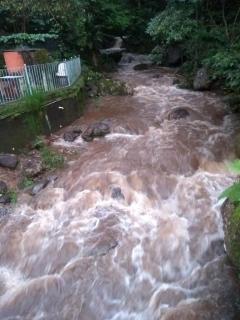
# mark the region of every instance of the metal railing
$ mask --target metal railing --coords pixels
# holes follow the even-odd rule
[[[22,67],[14,70],[4,69],[0,69],[0,105],[5,104],[22,99],[22,98],[32,94],[37,91],[46,92],[54,91],[54,90],[70,86],[77,80],[81,73],[81,62],[79,57],[64,61],[34,65],[25,65]]]

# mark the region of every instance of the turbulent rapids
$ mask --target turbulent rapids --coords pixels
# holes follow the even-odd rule
[[[88,143],[79,138],[72,143],[65,143],[60,136],[55,143],[58,147],[78,153],[78,158],[70,163],[63,171],[56,182],[49,186],[33,199],[22,198],[15,214],[2,220],[0,226],[0,319],[23,320],[136,320],[222,320],[237,319],[237,283],[224,251],[222,224],[218,199],[220,192],[232,182],[233,178],[226,169],[224,162],[233,156],[232,138],[238,126],[233,117],[227,114],[225,106],[215,94],[195,92],[179,89],[173,83],[175,75],[168,70],[159,69],[136,72],[130,66],[121,69],[115,76],[135,88],[133,96],[117,97],[105,97],[99,103],[89,102],[85,116],[74,123],[83,127],[95,121],[104,120],[111,125],[111,134]]]

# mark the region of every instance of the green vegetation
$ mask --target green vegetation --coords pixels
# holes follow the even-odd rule
[[[210,76],[213,81],[218,81],[218,85],[229,91],[240,92],[240,48],[239,44],[240,36],[240,4],[238,0],[220,1],[198,0],[181,1],[176,0],[174,1],[167,1],[164,10],[151,20],[148,26],[147,31],[152,38],[156,45],[152,53],[155,61],[160,64],[165,63],[169,46],[180,46],[182,51],[183,60],[186,60],[181,70],[186,73],[187,72],[191,78],[198,68],[204,66],[208,69]]]
[[[13,189],[9,189],[11,190],[8,190],[7,195],[10,199],[10,201],[12,204],[16,204],[17,202],[17,197],[18,199],[17,192],[17,191]]]
[[[19,186],[20,189],[24,189],[31,188],[34,184],[34,180],[30,178],[26,177],[22,177],[24,178],[20,181]]]
[[[40,149],[40,151],[44,166],[46,170],[52,170],[62,168],[64,164],[64,157],[58,153],[52,150],[46,146],[44,146],[44,147]]]
[[[232,261],[236,267],[240,270],[240,182],[236,182],[221,194],[220,198],[227,198],[231,205],[232,205],[231,209],[230,216],[227,217],[228,221],[227,220],[225,239],[226,244],[228,253]],[[234,162],[229,164],[229,169],[236,173],[240,173],[240,160],[235,160]]]
[[[0,120],[10,117],[14,118],[24,113],[38,112],[43,111],[47,103],[56,99],[71,98],[76,97],[80,103],[84,100],[83,88],[84,90],[84,78],[80,76],[80,79],[72,86],[67,88],[59,89],[49,93],[36,92],[31,96],[29,96],[19,101],[9,104],[1,106],[0,111]]]

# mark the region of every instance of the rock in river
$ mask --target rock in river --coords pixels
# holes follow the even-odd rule
[[[112,193],[111,196],[113,199],[120,200],[124,200],[125,198],[120,187],[115,187],[112,189]]]
[[[107,123],[102,121],[103,122],[98,122],[90,125],[83,133],[82,135],[82,139],[88,142],[92,141],[95,137],[101,137],[105,136],[105,135],[110,133],[110,127]]]
[[[82,130],[80,129],[75,129],[64,133],[63,138],[65,141],[69,142],[73,142],[82,132]]]
[[[189,111],[183,108],[177,108],[175,109],[169,113],[167,118],[169,119],[167,120],[176,120],[184,118],[186,118],[191,115],[190,114]]]
[[[11,202],[11,197],[7,194],[2,194],[4,195],[0,195],[0,204],[7,205],[5,204],[10,204]]]
[[[204,90],[208,90],[210,86],[210,81],[208,73],[206,68],[202,68],[198,70],[196,75],[194,79],[193,86],[195,90],[200,90],[198,91]]]
[[[48,180],[50,179],[45,179],[41,181],[34,185],[34,186],[31,191],[31,195],[34,196],[44,189],[46,188],[50,181]]]
[[[15,169],[18,163],[18,157],[14,154],[0,154],[0,166],[11,169]]]
[[[21,169],[22,173],[25,177],[32,178],[37,176],[41,174],[44,170],[44,166],[42,158],[40,154],[34,151],[27,157],[22,159],[21,162]]]
[[[2,195],[6,193],[7,193],[8,189],[7,185],[4,181],[0,181],[0,195]]]

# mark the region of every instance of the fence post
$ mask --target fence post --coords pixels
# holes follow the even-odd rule
[[[32,89],[28,73],[26,64],[24,64],[24,72],[26,79],[27,84],[30,94],[31,96],[32,94]]]

